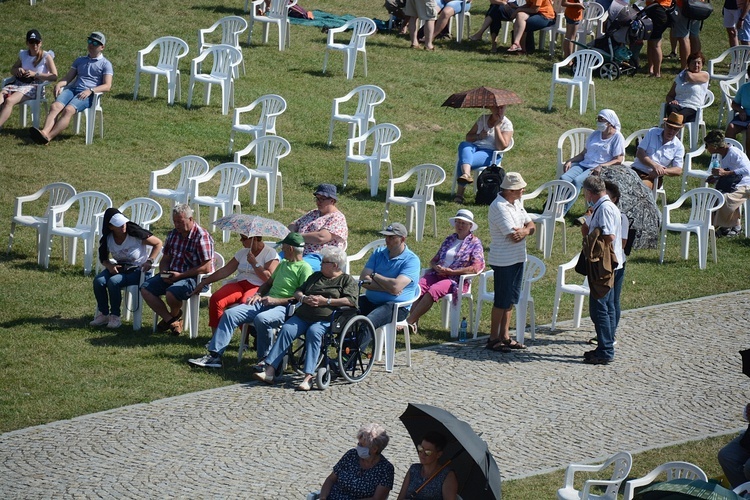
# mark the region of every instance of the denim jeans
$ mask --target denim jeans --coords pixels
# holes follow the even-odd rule
[[[615,304],[614,298],[615,294],[614,289],[610,289],[605,296],[598,299],[589,298],[589,311],[591,319],[594,324],[597,336],[598,343],[595,352],[595,357],[604,358],[610,360],[614,359],[614,343],[617,324]]]
[[[278,371],[282,360],[289,347],[295,339],[305,334],[305,350],[304,373],[314,375],[319,355],[323,336],[330,328],[332,322],[328,321],[308,322],[296,316],[292,316],[283,325],[273,346],[266,357],[266,362],[272,366]]]
[[[263,359],[267,354],[273,339],[272,330],[281,326],[285,320],[286,312],[286,306],[263,306],[259,301],[252,305],[241,305],[227,309],[223,315],[215,332],[208,346],[208,351],[217,355],[221,356],[231,341],[234,331],[240,324],[254,322],[257,335],[258,359]]]
[[[373,304],[364,296],[360,296],[359,301],[359,306],[361,313],[369,318],[375,329],[377,329],[391,322],[393,313],[393,303],[386,303],[381,305]],[[403,321],[408,315],[409,309],[405,307],[400,307],[398,313],[398,320]]]
[[[572,165],[570,169],[561,176],[561,180],[570,182],[576,187],[576,196],[574,199],[567,203],[564,210],[566,214],[576,201],[581,190],[583,182],[590,174],[592,170],[582,167],[577,163]]]
[[[97,304],[97,309],[105,316],[110,314],[116,316],[121,316],[122,288],[133,285],[139,285],[140,281],[141,271],[137,271],[123,274],[122,273],[112,274],[106,269],[105,269],[95,277],[93,281],[93,288],[94,294]],[[138,298],[140,301],[140,293]]]
[[[462,175],[461,165],[466,164],[470,165],[472,170],[482,167],[489,166],[494,152],[494,150],[477,147],[476,145],[470,142],[464,141],[459,144],[458,150],[457,169],[458,175]]]
[[[740,443],[744,433],[740,433],[740,435],[723,447],[718,453],[718,461],[729,482],[733,488],[742,484],[750,479],[750,451],[746,450]]]
[[[624,280],[625,270],[625,263],[623,263],[623,267],[615,271],[615,278],[613,290],[614,292],[614,305],[616,313],[616,318],[615,327],[616,329],[619,324],[621,313],[620,296]]]

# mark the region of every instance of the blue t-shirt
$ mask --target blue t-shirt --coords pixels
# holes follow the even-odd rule
[[[379,305],[389,302],[400,302],[412,299],[419,292],[418,283],[421,270],[421,266],[419,258],[408,247],[400,254],[391,260],[387,246],[374,251],[364,268],[372,269],[377,274],[389,278],[395,278],[400,275],[404,275],[410,278],[410,282],[402,291],[398,296],[381,291],[366,290],[366,297],[372,304]]]
[[[75,81],[75,86],[71,89],[74,93],[93,88],[102,84],[104,75],[113,75],[113,65],[101,54],[99,58],[94,59],[87,56],[78,57],[73,63],[71,67],[77,71],[77,77]]]

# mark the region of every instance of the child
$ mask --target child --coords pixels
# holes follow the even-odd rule
[[[583,18],[583,12],[584,8],[582,2],[579,0],[562,0],[561,6],[565,8],[564,15],[566,23],[566,30],[565,39],[563,43],[563,52],[565,59],[573,52],[574,42],[580,22]]]

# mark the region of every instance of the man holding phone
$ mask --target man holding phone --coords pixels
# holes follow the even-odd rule
[[[156,328],[161,332],[169,331],[173,335],[179,335],[183,329],[182,310],[182,303],[189,298],[195,288],[197,275],[213,272],[214,248],[213,238],[207,231],[196,224],[193,218],[193,211],[188,204],[178,204],[173,210],[172,214],[174,229],[169,233],[163,248],[163,255],[159,265],[160,273],[143,283],[141,291],[144,300],[161,319]],[[160,297],[166,295],[166,304]]]

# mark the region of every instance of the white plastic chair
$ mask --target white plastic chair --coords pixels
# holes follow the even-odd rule
[[[586,142],[588,138],[595,130],[588,128],[575,128],[566,131],[559,137],[557,145],[557,158],[556,177],[559,178],[563,173],[564,163],[569,159],[581,153],[586,146]]]
[[[471,32],[471,15],[469,10],[467,10],[467,0],[462,0],[461,12],[456,14],[449,19],[449,34],[453,29],[453,22],[454,16],[457,20],[456,25],[457,25],[456,32],[456,42],[461,43],[465,29],[464,26]]]
[[[688,189],[688,180],[691,178],[696,178],[702,183],[702,187],[708,187],[707,180],[710,175],[710,169],[699,169],[693,168],[693,162],[705,152],[705,143],[698,148],[697,150],[686,153],[684,161],[681,185],[681,194],[684,194]],[[737,141],[731,140],[738,144]],[[732,139],[727,139],[725,140],[729,141]]]
[[[157,222],[163,216],[163,209],[159,203],[152,199],[144,197],[137,197],[126,202],[117,209],[132,221],[144,229],[150,230],[151,225]],[[129,217],[127,211],[131,211]]]
[[[41,107],[44,106],[45,110],[48,111],[48,100],[47,102],[45,91],[50,82],[46,81],[37,84],[37,90],[35,99],[30,100],[26,100],[18,104],[20,112],[19,118],[22,127],[27,127],[27,112],[30,111],[33,126],[39,128],[41,121]],[[15,77],[6,77],[0,84],[0,88],[12,83],[15,81]],[[54,58],[54,53],[50,52]]]
[[[48,184],[33,194],[15,198],[14,210],[11,222],[7,252],[11,252],[14,239],[16,225],[36,228],[36,245],[37,261],[40,266],[43,262],[40,242],[46,231],[50,210],[53,206],[62,205],[77,193],[75,189],[71,184],[60,182]],[[23,204],[32,202],[40,199],[47,193],[48,197],[47,205],[42,216],[30,215],[28,211],[24,214],[23,209]],[[60,213],[58,222],[62,225],[62,219],[65,213]]]
[[[140,77],[141,73],[151,75],[151,94],[154,99],[157,93],[158,78],[163,75],[166,79],[167,87],[168,104],[173,105],[176,97],[181,100],[181,93],[179,61],[186,56],[189,51],[188,44],[180,38],[169,36],[157,38],[144,49],[138,51],[136,58],[136,67],[134,91],[134,101],[138,96]],[[147,65],[144,57],[158,48],[159,55],[158,62],[154,65]]]
[[[510,142],[506,148],[502,150],[494,150],[490,164],[501,166],[504,155],[514,147],[514,138],[512,137]],[[457,182],[459,175],[458,168],[454,166],[454,171],[451,190],[451,195],[454,195],[456,191]],[[474,170],[474,175],[477,179],[486,168],[487,167],[480,167]],[[466,187],[469,189],[474,189],[475,184],[471,184]]]
[[[593,78],[593,70],[599,68],[604,62],[603,56],[599,52],[587,49],[575,52],[560,62],[553,64],[552,75],[552,80],[548,110],[551,110],[554,102],[554,93],[555,85],[559,84],[568,86],[568,94],[567,103],[569,108],[573,108],[573,104],[575,89],[578,89],[580,94],[579,103],[579,113],[583,115],[586,111],[590,94],[593,109],[596,108],[595,84]],[[566,71],[571,62],[575,64],[573,77],[561,77],[561,70]]]
[[[334,125],[336,121],[343,122],[348,124],[348,138],[353,138],[366,133],[370,124],[375,125],[374,108],[385,100],[386,94],[380,87],[373,85],[362,85],[354,89],[343,97],[333,99],[333,103],[329,130],[328,145],[332,145]],[[341,110],[341,105],[349,102],[356,97],[357,101],[356,110],[350,114],[343,113]]]
[[[523,345],[525,335],[527,314],[530,320],[530,327],[531,339],[535,341],[535,310],[534,299],[531,294],[531,287],[533,283],[541,279],[546,274],[546,267],[542,260],[528,254],[524,267],[521,294],[516,309],[516,341]]]
[[[709,73],[711,80],[720,81],[726,81],[731,80],[738,75],[745,76],[750,62],[750,46],[744,45],[738,45],[729,48],[723,52],[716,58],[708,60],[706,71]],[[724,61],[729,58],[728,66]],[[726,71],[725,73],[720,71]]]
[[[389,123],[377,124],[357,137],[348,139],[344,171],[342,190],[347,186],[349,163],[359,163],[367,166],[367,178],[372,198],[377,195],[382,165],[388,163],[389,178],[392,178],[392,164],[390,156],[390,149],[401,137],[400,129],[395,125]],[[367,155],[367,142],[372,137],[372,151]]]
[[[358,261],[362,260],[367,254],[376,249],[385,246],[385,238],[381,238],[371,242],[366,245],[356,253],[352,255],[347,255],[345,267],[343,270],[344,273],[349,274],[353,276],[359,276],[359,273],[351,273],[351,264]]]
[[[288,9],[297,4],[297,0],[272,0],[269,8],[264,14],[260,15],[257,12],[259,7],[265,7],[264,0],[255,0],[251,2],[250,13],[250,20],[248,34],[248,45],[250,45],[253,32],[254,24],[257,22],[263,23],[263,43],[267,45],[270,24],[277,24],[279,35],[279,50],[281,51],[290,46],[290,24],[288,18]],[[246,10],[248,9],[246,0]]]
[[[473,338],[476,339],[478,335],[478,331],[481,319],[482,305],[485,302],[494,303],[494,288],[490,287],[489,281],[494,278],[494,272],[491,268],[490,270],[486,270],[479,274],[478,289],[474,319],[472,329]]]
[[[367,77],[367,65],[366,38],[376,32],[376,27],[374,21],[368,18],[359,17],[346,22],[342,27],[329,29],[327,37],[327,42],[325,51],[323,68],[322,73],[326,72],[329,50],[342,51],[344,56],[344,71],[347,76],[347,80],[353,79],[357,55],[361,51],[364,65],[364,76]],[[348,30],[352,30],[352,35],[348,44],[338,43],[333,42],[335,34],[344,32]]]
[[[584,4],[583,18],[579,24],[576,34],[578,42],[585,45],[589,36],[595,39],[600,25],[603,21],[606,12],[603,6],[599,3],[590,1],[585,3]]]
[[[683,478],[693,480],[709,481],[706,473],[696,465],[687,462],[675,461],[661,464],[644,476],[636,479],[628,480],[625,484],[623,500],[632,500],[635,493],[635,488],[645,486],[654,482],[661,474],[665,474],[667,481]]]
[[[660,199],[663,207],[667,203],[666,192],[663,183],[663,178],[658,182],[654,182],[652,189],[652,196],[657,205]],[[625,140],[625,149],[627,150],[631,143],[636,142],[639,146],[650,129],[639,129],[628,136]],[[636,156],[634,152],[633,161],[624,161],[622,165],[631,167]],[[636,147],[636,153],[637,151],[637,145]]]
[[[191,72],[187,106],[188,110],[191,106],[195,82],[201,82],[205,84],[205,94],[204,104],[208,105],[210,101],[211,85],[219,85],[222,92],[222,114],[227,116],[230,106],[234,108],[234,78],[235,70],[243,60],[241,51],[229,45],[222,44],[207,48],[196,58],[191,61]],[[199,66],[209,57],[213,58],[213,65],[210,73],[200,73]]]
[[[558,500],[585,500],[589,499],[608,500],[617,500],[618,492],[621,483],[628,475],[632,466],[632,456],[627,452],[620,452],[607,459],[603,464],[591,465],[570,464],[566,470],[564,487],[557,490],[557,496]],[[607,480],[591,479],[585,481],[582,490],[575,489],[574,484],[574,476],[575,472],[582,472],[593,473],[600,472],[611,467],[613,468],[612,476]],[[590,490],[594,486],[599,486],[606,487],[604,494],[600,495],[593,494]]]
[[[750,481],[743,483],[732,490],[735,493],[741,496],[746,496],[750,495]]]
[[[247,106],[234,109],[234,118],[230,134],[229,151],[232,155],[235,133],[251,134],[253,140],[266,135],[276,135],[276,118],[287,110],[287,104],[283,97],[275,94],[268,94],[260,97]],[[257,124],[241,123],[241,115],[252,111],[260,105],[260,115]]]
[[[570,283],[566,281],[566,272],[574,269],[579,259],[579,253],[568,262],[558,266],[556,285],[551,324],[551,329],[555,331],[560,301],[563,293],[568,293],[574,296],[573,328],[580,328],[584,297],[590,296],[590,290],[586,276],[581,284]]]
[[[474,303],[472,291],[472,284],[475,278],[481,274],[481,272],[461,275],[457,286],[457,296],[454,302],[452,293],[445,295],[440,301],[442,323],[444,329],[449,329],[451,338],[457,338],[461,320],[463,316],[462,309],[462,305],[464,300],[468,301],[469,310],[466,316],[469,322],[468,331],[474,332]],[[468,284],[468,288],[464,291],[465,284]]]
[[[94,133],[96,126],[96,119],[98,114],[99,120],[99,129],[100,137],[103,138],[104,130],[103,110],[101,106],[102,93],[96,92],[93,99],[92,105],[80,112],[76,113],[75,120],[75,134],[80,134],[80,128],[81,116],[83,115],[85,119],[85,144],[89,145],[93,143]]]
[[[43,264],[45,269],[49,268],[52,240],[53,236],[60,236],[64,238],[73,238],[69,259],[69,264],[74,265],[76,260],[77,240],[81,239],[84,243],[84,274],[88,275],[91,271],[95,249],[96,238],[100,231],[98,225],[99,219],[105,210],[113,206],[111,199],[104,193],[93,191],[85,191],[72,196],[63,204],[50,207],[46,231],[39,254],[43,256]],[[62,215],[71,208],[74,204],[78,204],[78,218],[75,226],[65,226]]]
[[[556,29],[556,23],[549,26],[537,31],[538,35],[538,46],[539,52],[544,50],[545,41],[549,41],[549,52],[550,56],[554,55],[556,48],[556,36],[554,36]],[[552,0],[553,8],[556,13],[556,18],[563,14],[562,13],[561,0]],[[525,5],[525,0],[522,0],[516,3],[519,7]],[[532,33],[527,36],[533,36],[533,33]],[[515,27],[515,20],[513,24]],[[511,23],[505,23],[506,25]]]
[[[251,153],[255,155],[255,168],[250,170],[250,176],[251,204],[256,205],[257,199],[258,180],[265,180],[268,186],[267,209],[268,214],[273,213],[278,198],[280,208],[284,208],[283,191],[283,181],[282,174],[279,169],[279,161],[290,154],[291,146],[287,140],[281,137],[267,135],[254,140],[244,149],[235,153],[234,158],[235,162],[239,163],[241,158]]]
[[[662,210],[662,225],[660,243],[660,264],[663,263],[666,247],[667,231],[676,231],[681,233],[681,243],[682,259],[688,259],[690,233],[695,233],[698,241],[698,247],[699,269],[706,269],[708,246],[710,242],[714,263],[717,261],[716,239],[714,226],[711,222],[712,213],[718,210],[724,203],[724,195],[716,189],[710,188],[696,188],[681,195],[674,203],[664,206]],[[691,203],[690,216],[688,222],[682,223],[672,222],[671,212],[681,207],[689,199]]]
[[[379,361],[383,358],[383,352],[385,352],[385,366],[386,372],[392,372],[394,367],[397,328],[402,327],[404,335],[407,359],[407,366],[411,368],[410,334],[408,325],[405,319],[402,321],[398,321],[398,309],[405,306],[413,305],[421,296],[418,288],[415,297],[406,301],[393,303],[393,313],[391,321],[385,325],[375,330],[375,346],[376,360]]]
[[[416,229],[415,240],[419,242],[423,239],[427,208],[431,206],[433,213],[433,228],[434,236],[437,236],[436,208],[434,198],[434,191],[436,187],[443,183],[446,177],[445,171],[437,165],[431,164],[423,164],[412,168],[400,177],[389,179],[386,194],[386,198],[383,221],[383,227],[387,227],[390,205],[393,204],[407,207],[407,213],[406,217],[408,229],[411,233],[416,219]],[[412,196],[399,196],[395,195],[396,185],[408,182],[416,175],[415,188]]]
[[[251,173],[249,169],[240,163],[228,162],[216,166],[203,176],[193,178],[191,184],[190,202],[193,206],[194,216],[195,221],[200,225],[200,206],[210,207],[210,220],[212,224],[217,218],[217,211],[221,210],[223,216],[231,215],[234,211],[234,207],[238,206],[238,214],[241,210],[239,199],[239,192],[241,187],[247,185],[251,179]],[[200,195],[201,185],[211,182],[217,175],[220,177],[218,189],[216,195]],[[225,228],[223,232],[223,243],[229,242],[231,232]],[[215,185],[215,181],[211,184]]]
[[[732,79],[719,81],[721,96],[721,102],[719,106],[719,117],[716,125],[720,128],[724,128],[724,126],[733,120],[734,112],[731,105],[740,87],[745,83],[746,76],[744,73],[735,76]]]
[[[202,157],[194,155],[188,155],[177,159],[165,168],[151,172],[150,177],[149,196],[156,198],[165,198],[171,200],[172,207],[179,203],[188,203],[190,194],[190,183],[192,178],[199,177],[207,173],[210,169],[208,162]],[[167,176],[172,173],[175,169],[179,169],[179,179],[174,189],[158,187],[158,181],[159,177]]]
[[[528,215],[537,226],[536,236],[537,248],[542,251],[545,259],[551,258],[554,233],[557,222],[561,223],[563,228],[562,232],[563,254],[567,253],[565,214],[565,205],[577,197],[578,193],[574,185],[568,181],[560,180],[554,180],[545,183],[531,193],[522,195],[522,203],[540,196],[543,192],[547,190],[547,198],[541,214],[528,212]]]
[[[198,53],[202,53],[207,49],[222,44],[231,46],[238,50],[241,56],[241,48],[239,39],[239,35],[248,29],[248,24],[243,17],[235,16],[227,16],[217,21],[210,27],[206,29],[199,29],[198,34]],[[208,35],[212,34],[219,29],[221,30],[221,38],[219,43],[211,43],[206,41]],[[239,77],[239,70],[238,66],[233,66],[233,74],[235,78]],[[246,74],[244,59],[241,58],[243,69],[243,74]]]

